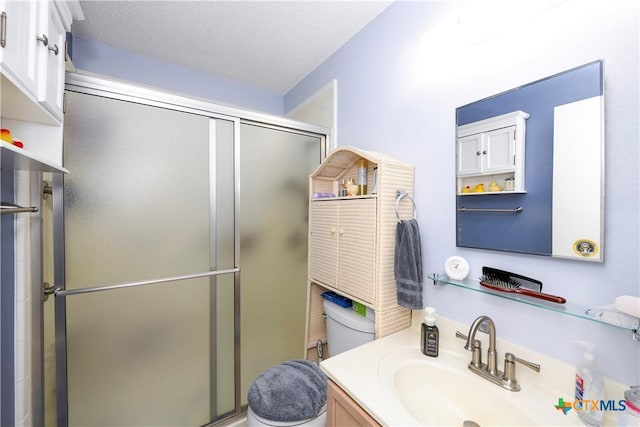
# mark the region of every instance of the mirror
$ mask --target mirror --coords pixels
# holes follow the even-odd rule
[[[514,252],[598,262],[603,262],[604,160],[604,102],[603,61],[596,61],[460,107],[456,109],[456,246]]]

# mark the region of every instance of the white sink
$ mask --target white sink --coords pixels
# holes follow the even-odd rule
[[[416,424],[439,426],[462,426],[465,421],[473,421],[481,426],[498,425],[520,426],[543,425],[582,425],[572,412],[566,415],[554,407],[561,395],[551,390],[531,384],[521,383],[522,390],[518,392],[508,391],[472,373],[467,367],[471,357],[471,352],[466,359],[459,354],[440,349],[439,357],[434,358],[423,355],[414,345],[395,349],[385,354],[380,360],[378,366],[378,375],[382,388],[390,399],[398,403],[416,420]],[[518,365],[517,370],[528,369]]]

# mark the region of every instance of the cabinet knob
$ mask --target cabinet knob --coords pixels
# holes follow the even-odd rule
[[[57,45],[52,46],[54,47],[49,46],[48,48],[51,52],[52,50],[56,56],[58,55],[59,51],[59,49]]]
[[[338,231],[334,228],[333,227],[330,231],[332,235],[335,235],[337,232]]]
[[[483,150],[482,154],[486,155],[487,153],[487,151],[485,150]]]
[[[478,150],[476,153],[477,156],[480,156],[481,154],[480,150],[479,152]]]
[[[339,235],[342,236],[344,234],[344,230],[340,229],[339,231]]]
[[[37,36],[36,39],[41,42],[45,47],[48,46],[48,39],[46,35],[44,34],[41,35],[43,36]]]

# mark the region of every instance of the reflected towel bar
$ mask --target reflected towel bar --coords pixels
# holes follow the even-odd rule
[[[523,211],[523,207],[520,207],[522,206],[511,209],[501,209],[479,208],[469,208],[461,207],[457,209],[460,212],[492,212],[515,213],[519,213]]]
[[[27,213],[31,213],[38,212],[38,207],[24,207],[10,203],[5,202],[1,202],[0,207],[0,214],[6,214]]]

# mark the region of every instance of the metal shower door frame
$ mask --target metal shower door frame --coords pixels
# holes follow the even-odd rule
[[[54,252],[54,274],[56,286],[53,292],[55,299],[55,324],[57,412],[57,425],[62,426],[69,426],[67,368],[67,339],[66,298],[83,294],[110,291],[132,287],[147,286],[200,278],[209,277],[210,295],[210,307],[216,307],[216,297],[217,275],[234,274],[234,314],[238,308],[240,284],[239,251],[239,236],[237,191],[234,191],[234,259],[234,268],[221,270],[216,270],[217,248],[216,235],[216,175],[210,173],[209,192],[210,203],[209,210],[210,235],[209,239],[210,255],[209,264],[211,269],[208,271],[176,276],[76,289],[65,289],[65,284],[64,221],[64,182],[62,177],[53,181]],[[239,385],[240,371],[239,362],[240,358],[239,347],[239,322],[234,320],[234,383],[235,389],[234,398],[235,406],[233,412],[218,416],[215,412],[215,405],[217,401],[216,378],[216,357],[210,357],[211,362],[210,393],[212,405],[209,420],[214,421],[232,416],[239,412]],[[215,127],[216,119],[234,122],[234,165],[239,161],[237,152],[239,120],[209,116],[209,169],[215,171]],[[210,308],[210,355],[216,354],[216,327],[214,311]],[[234,190],[240,188],[237,184],[239,177],[238,170],[234,167]]]
[[[241,386],[240,367],[240,289],[241,285],[240,248],[240,123],[249,123],[271,128],[319,137],[321,142],[320,159],[326,158],[330,141],[330,129],[266,114],[247,111],[128,84],[87,76],[67,74],[66,90],[76,92],[205,116],[210,118],[209,144],[210,148],[215,145],[215,119],[233,122],[234,172],[234,269],[215,270],[216,253],[215,176],[210,173],[210,226],[211,270],[183,276],[170,277],[81,289],[66,290],[64,239],[64,177],[60,174],[53,174],[52,185],[54,269],[55,323],[57,418],[57,426],[68,426],[67,351],[66,297],[93,292],[110,291],[128,287],[143,286],[195,278],[210,277],[210,287],[215,291],[217,275],[234,274],[234,411],[211,420],[215,423],[240,415],[242,411],[240,391]],[[210,171],[215,164],[215,150],[210,149]],[[211,395],[215,396],[215,380],[211,377]],[[211,350],[215,355],[215,339],[211,340]],[[215,304],[215,292],[211,292],[211,304]],[[211,324],[213,332],[215,324]]]

